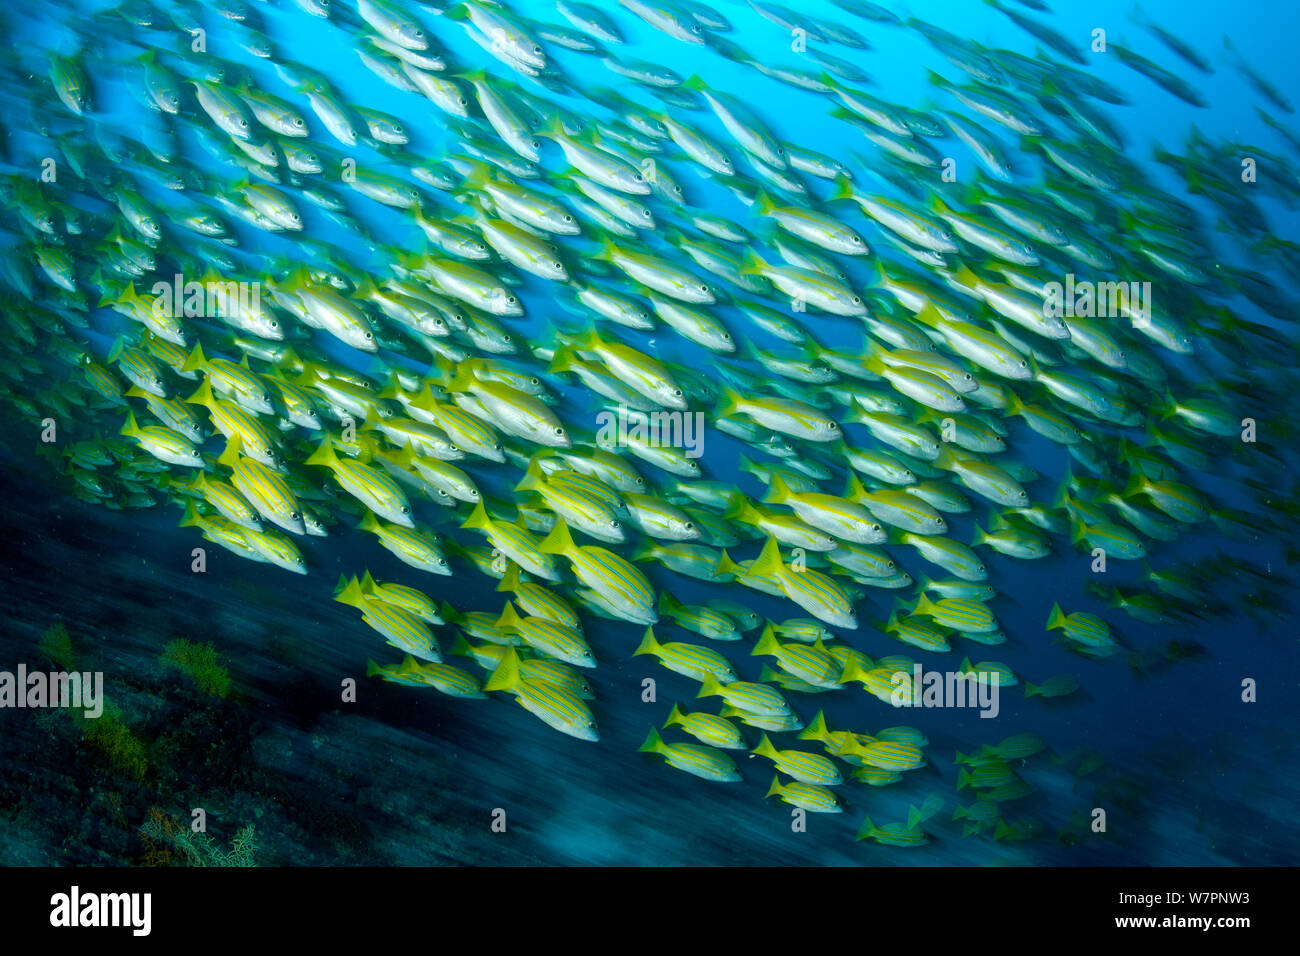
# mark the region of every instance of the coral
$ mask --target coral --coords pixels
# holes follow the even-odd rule
[[[40,653],[47,659],[65,671],[75,670],[76,656],[68,631],[62,622],[57,622],[46,630],[38,642],[37,647]]]
[[[240,827],[227,850],[206,833],[198,833],[178,822],[158,807],[152,807],[140,832],[146,847],[144,866],[174,865],[179,858],[186,865],[196,867],[256,867],[255,856],[256,851],[255,828],[251,825]]]
[[[226,697],[230,690],[231,682],[229,671],[218,662],[215,647],[178,637],[167,644],[160,659],[164,666],[176,667],[192,679],[202,693],[221,698]]]
[[[160,808],[155,806],[149,809],[145,823],[140,829],[141,839],[145,846],[145,852],[141,860],[141,865],[151,867],[173,865],[174,859],[171,847],[175,834],[180,827]]]
[[[145,746],[123,721],[119,710],[106,702],[103,714],[96,719],[73,715],[81,723],[86,740],[98,749],[105,753],[114,767],[138,780],[143,779],[148,767]]]

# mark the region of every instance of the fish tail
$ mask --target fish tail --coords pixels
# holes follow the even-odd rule
[[[499,592],[513,592],[518,590],[520,585],[519,567],[514,561],[509,561],[507,565],[507,569],[500,582],[495,590]]]
[[[193,501],[186,501],[184,513],[177,527],[184,527],[201,526],[201,520]]]
[[[202,349],[201,344],[196,342],[194,349],[189,354],[179,370],[182,372],[186,372],[198,370],[206,363],[206,359]]]
[[[851,181],[846,175],[841,174],[836,176],[833,182],[833,186],[827,198],[827,202],[853,198],[854,194]]]
[[[1051,609],[1045,628],[1045,629],[1050,630],[1064,626],[1067,621],[1058,603],[1054,602]]]
[[[660,591],[657,607],[660,614],[667,616],[673,616],[682,610],[683,605],[665,589]]]
[[[638,647],[633,653],[634,656],[646,654],[658,654],[662,651],[662,647],[658,642],[651,627],[648,627]]]
[[[713,675],[706,675],[701,682],[701,688],[696,698],[715,696],[721,696],[723,688],[719,681]]]
[[[743,576],[747,573],[746,569],[742,567],[732,560],[726,550],[722,549],[718,562],[715,568],[715,574],[732,574],[738,576]]]
[[[215,397],[211,385],[210,380],[205,376],[198,387],[192,395],[185,399],[186,403],[200,405],[212,409],[215,404]]]
[[[355,577],[351,578],[341,575],[334,593],[334,600],[356,607],[361,607],[363,595],[359,582]]]
[[[573,370],[576,357],[572,348],[565,345],[559,345],[554,349],[548,369],[549,373],[561,373]]]
[[[782,790],[779,780],[779,776],[774,774],[771,785],[765,795],[765,798],[781,794]]]
[[[780,650],[780,646],[776,639],[774,629],[769,622],[764,628],[751,653],[751,656],[757,656],[775,654]]]
[[[651,726],[648,734],[645,740],[638,749],[639,752],[645,752],[660,753],[664,751],[665,745],[656,728]]]
[[[779,574],[784,568],[777,540],[774,536],[769,536],[762,550],[749,569],[750,574],[764,576]]]
[[[716,418],[726,417],[737,412],[744,400],[738,392],[727,385],[722,385],[720,400],[714,412]]]
[[[523,622],[516,611],[512,602],[507,601],[501,614],[495,623],[496,626],[505,629],[512,629]]]
[[[327,433],[318,448],[305,460],[304,465],[323,465],[331,468],[338,464],[338,459],[334,451],[332,437]]]
[[[664,727],[683,724],[686,717],[677,703],[674,703],[669,715],[665,722]]]
[[[518,655],[513,646],[509,646],[506,651],[500,663],[490,676],[483,687],[483,691],[513,691],[519,686],[520,682]]]
[[[243,446],[242,438],[238,432],[233,432],[227,442],[226,447],[217,460],[218,464],[233,469],[238,462]]]
[[[736,520],[746,523],[756,523],[762,520],[762,515],[741,492],[737,491],[730,496],[727,507],[722,516],[724,520]]]
[[[469,516],[459,527],[463,530],[489,530],[491,526],[491,521],[487,514],[486,509],[482,501],[479,501],[474,508]],[[498,590],[509,590],[499,587]]]
[[[851,501],[860,503],[867,494],[867,492],[857,475],[851,470],[847,470],[845,491],[843,497]]]
[[[530,460],[523,477],[515,487],[515,491],[535,491],[540,487],[545,479],[545,475],[539,463],[535,460]]]
[[[809,724],[797,735],[798,739],[813,740],[820,740],[824,741],[827,737],[829,732],[824,716],[824,712],[819,710],[817,714]]]
[[[791,491],[787,483],[780,475],[773,473],[768,489],[762,499],[763,503],[784,504],[789,500]]]
[[[539,548],[544,554],[570,555],[576,551],[577,547],[563,518],[557,518],[554,528],[540,544]]]

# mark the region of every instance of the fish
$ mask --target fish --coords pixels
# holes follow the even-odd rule
[[[481,688],[486,692],[500,691],[513,694],[518,704],[552,728],[580,740],[595,742],[599,740],[599,733],[595,719],[586,703],[571,689],[536,678],[527,678],[522,675],[517,650],[508,646],[499,665]]]
[[[8,243],[0,258],[6,346],[0,350],[0,400],[21,435],[56,422],[60,437],[34,452],[53,492],[125,514],[178,506],[182,530],[250,562],[309,577],[342,571],[335,595],[400,654],[355,653],[395,693],[434,686],[430,714],[503,692],[556,731],[595,743],[598,675],[648,656],[723,703],[717,714],[660,705],[652,720],[697,742],[667,743],[654,728],[641,748],[687,773],[813,812],[843,812],[834,788],[846,779],[901,791],[959,747],[962,835],[1032,842],[1044,824],[1000,809],[1030,793],[1055,707],[1092,704],[1070,673],[1029,682],[1034,587],[1064,648],[1088,658],[1090,690],[1126,663],[1140,676],[1195,658],[1200,644],[1128,632],[1286,614],[1276,566],[1226,550],[1294,533],[1292,276],[1300,257],[1285,216],[1299,198],[1290,99],[1264,63],[1225,39],[1225,53],[1262,125],[1224,128],[1208,55],[1135,8],[1136,45],[1108,43],[1117,61],[1155,86],[1131,91],[1093,76],[1081,42],[1038,0],[987,0],[988,44],[861,0],[808,10],[755,1],[741,19],[694,0],[557,1],[552,9],[485,0],[426,5],[366,0],[343,12],[323,0],[296,0],[267,17],[239,0],[222,0],[210,24],[186,8],[135,1],[99,13],[50,8],[67,41],[24,35],[0,108],[9,137],[0,187]],[[1023,691],[1041,727],[988,744],[950,721],[937,750],[913,727],[830,731],[824,712],[804,725],[803,696],[822,693],[837,724],[914,688],[916,656],[962,654],[959,672]],[[952,782],[882,827],[867,818],[857,836],[888,847],[922,846]],[[1118,108],[1140,93],[1185,122],[1140,156]],[[1070,549],[1138,564],[1120,584],[1069,588]],[[899,39],[912,41],[919,85],[903,92],[875,62]],[[298,26],[326,28],[348,59],[300,61]],[[747,748],[781,772],[762,796],[726,753]],[[753,27],[790,32],[796,60],[773,59]],[[165,41],[171,28],[210,30],[211,52]],[[592,752],[616,770],[632,748],[621,735]],[[960,641],[1000,647],[1006,661],[971,662]],[[1179,549],[1224,541],[1222,554],[1194,567]],[[159,556],[167,540],[133,533],[133,550]],[[817,743],[826,755],[785,749],[782,734]],[[491,721],[486,704],[445,725]]]
[[[776,796],[785,803],[814,812],[829,813],[844,812],[835,793],[827,788],[797,781],[782,784],[779,777],[775,774],[766,796]]]
[[[717,782],[737,782],[742,779],[732,760],[724,753],[706,745],[685,743],[665,743],[655,727],[651,727],[646,739],[638,749],[642,752],[653,753],[662,756],[670,766],[706,780]]]

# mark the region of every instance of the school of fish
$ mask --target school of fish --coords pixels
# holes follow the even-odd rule
[[[1300,274],[1300,245],[1276,233],[1267,211],[1300,200],[1300,143],[1288,98],[1226,43],[1222,58],[1259,96],[1252,108],[1278,136],[1273,150],[1191,132],[1184,146],[1139,156],[1115,120],[1130,96],[1092,71],[1095,38],[1059,33],[1043,0],[988,0],[1036,56],[984,45],[865,0],[799,6],[664,0],[418,3],[413,0],[127,0],[92,15],[67,15],[75,46],[10,48],[3,62],[4,329],[0,390],[69,495],[113,509],[167,508],[200,541],[288,573],[311,574],[314,536],[346,537],[359,556],[334,593],[376,634],[369,675],[465,700],[510,699],[562,734],[597,742],[600,706],[582,672],[631,653],[699,682],[699,701],[668,703],[640,749],[702,781],[741,782],[734,753],[758,755],[768,796],[809,812],[842,812],[851,785],[889,786],[928,762],[926,735],[889,719],[919,660],[1047,700],[1079,691],[1076,677],[1019,672],[1014,645],[1056,638],[1080,656],[1149,671],[1198,653],[1189,642],[1125,643],[1122,620],[1055,606],[1041,631],[1008,634],[997,619],[998,598],[1015,592],[1018,563],[1068,555],[1099,602],[1147,625],[1280,615],[1286,578],[1218,554],[1186,558],[1179,545],[1210,532],[1248,542],[1295,535],[1296,301],[1273,277]],[[1031,788],[1015,771],[1049,745],[1020,733],[956,756],[964,833],[1029,840],[1042,826],[1013,812]],[[1212,59],[1138,13],[1105,53],[1194,121]],[[334,88],[327,63],[289,60],[277,40],[309,18],[332,25],[387,90],[378,103],[352,103]],[[871,50],[906,32],[920,36],[940,58],[924,103],[900,105],[871,94]],[[945,800],[933,795],[899,822],[862,822],[859,839],[917,847]],[[1052,309],[1048,283],[1151,283],[1148,302],[1111,292],[1111,315],[1091,288],[1068,310]],[[787,85],[807,113],[770,115],[737,75]],[[860,696],[861,725],[831,729],[816,703],[820,693]],[[482,574],[498,581],[495,607],[457,607],[458,579]],[[375,580],[362,557],[375,543],[412,570],[401,582]],[[679,45],[670,63],[639,60],[626,49],[647,35]],[[816,149],[828,123],[860,137],[860,148],[832,156]],[[1063,476],[1044,476],[1024,461],[1030,447],[1065,461]],[[1096,563],[1136,565],[1136,585],[1113,587]],[[126,123],[103,111],[110,86],[133,98]],[[709,600],[680,601],[685,578],[709,585]],[[736,665],[760,656],[757,680]]]

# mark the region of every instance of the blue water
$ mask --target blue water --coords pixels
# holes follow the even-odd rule
[[[739,754],[743,785],[706,784],[635,751],[650,725],[661,725],[674,700],[693,706],[697,684],[631,653],[644,628],[588,617],[587,635],[601,663],[591,675],[602,739],[594,745],[552,732],[505,697],[468,702],[363,679],[364,661],[385,649],[352,610],[330,600],[336,578],[369,568],[377,579],[403,581],[464,609],[500,611],[494,583],[463,563],[451,579],[419,574],[397,562],[368,535],[343,529],[304,545],[312,573],[301,579],[211,549],[207,575],[187,573],[196,534],[175,527],[174,508],[111,514],[74,501],[11,435],[4,579],[16,601],[4,629],[2,664],[32,654],[32,640],[60,618],[153,731],[171,687],[153,662],[167,639],[180,633],[218,647],[239,687],[239,702],[206,716],[238,751],[205,781],[202,767],[133,784],[90,762],[83,771],[121,795],[122,824],[89,803],[71,850],[18,813],[0,827],[15,862],[137,862],[131,836],[152,804],[183,816],[207,799],[223,803],[220,834],[257,819],[266,862],[330,864],[463,862],[678,865],[1293,864],[1300,860],[1300,834],[1293,815],[1300,788],[1294,729],[1300,672],[1287,550],[1294,540],[1228,541],[1209,524],[1151,551],[1156,568],[1222,554],[1277,581],[1282,602],[1263,615],[1239,601],[1252,587],[1223,581],[1228,614],[1151,627],[1090,596],[1088,558],[1062,547],[1047,561],[1018,561],[985,551],[1007,645],[917,657],[929,668],[953,668],[962,656],[1007,661],[1023,681],[1073,673],[1084,691],[1060,701],[1024,700],[1020,687],[1003,691],[996,720],[958,709],[893,711],[856,689],[790,700],[805,721],[822,708],[830,728],[862,730],[907,723],[926,732],[928,764],[887,789],[845,784],[842,816],[810,815],[806,832],[792,832],[790,807],[762,797],[772,776],[769,762]],[[1214,210],[1150,160],[1153,144],[1180,151],[1191,128],[1284,155],[1289,146],[1255,114],[1261,99],[1221,58],[1225,32],[1252,66],[1284,91],[1294,91],[1300,6],[1276,5],[1260,23],[1243,22],[1237,5],[1144,2],[1146,13],[1216,62],[1214,77],[1196,75],[1129,19],[1129,2],[1059,3],[1050,17],[1015,7],[1076,38],[1097,28],[1197,85],[1211,106],[1193,110],[1110,56],[1089,54],[1088,70],[1125,92],[1130,106],[1096,105],[1126,134],[1126,154],[1213,222]],[[827,120],[822,99],[660,34],[609,4],[630,41],[618,54],[660,63],[741,97],[783,138],[831,156],[872,158],[875,148],[848,125]],[[440,115],[421,97],[397,92],[360,65],[350,32],[282,5],[255,4],[277,53],[326,73],[341,99],[396,114],[413,134],[409,152],[436,157],[448,142]],[[1040,822],[1044,834],[1024,843],[998,843],[988,834],[963,838],[951,812],[973,798],[956,790],[955,756],[1023,731],[1039,734],[1051,748],[1017,770],[1035,793],[1004,808],[1006,820]],[[878,98],[919,109],[935,96],[925,71],[963,79],[916,31],[854,21],[873,51],[832,50],[871,73]],[[1153,649],[1174,640],[1202,644],[1204,655],[1143,676],[1118,657],[1094,662],[1068,652],[1042,629],[1052,603],[1105,617],[1128,650]],[[376,268],[396,250],[422,249],[420,232],[398,212],[358,198],[348,207],[377,245],[342,230],[304,201],[305,236],[333,243],[359,268]],[[119,29],[98,35],[100,64],[90,64],[104,128],[136,134],[158,120],[135,105],[112,63],[149,40]],[[917,1],[900,8],[962,37],[1032,55],[1038,43],[990,6]],[[806,67],[784,30],[742,4],[716,3],[735,27],[728,37],[768,63]],[[308,117],[314,141],[343,150],[267,65],[239,49],[227,21],[207,10],[210,51],[250,69],[258,86],[289,99]],[[930,845],[904,850],[853,840],[865,814],[880,823],[901,820],[930,793],[943,797],[944,809],[926,824]],[[643,564],[652,583],[688,603],[723,595],[778,621],[799,614],[791,604],[733,585],[722,590]],[[1035,435],[1010,419],[1012,453],[1042,474],[1028,489],[1034,501],[1050,501],[1068,464],[1065,449]],[[19,773],[4,802],[32,813],[50,798],[29,768],[37,739],[29,725],[0,750],[0,765]],[[43,47],[68,48],[71,10],[52,6],[37,18],[11,13],[23,64]],[[508,324],[521,337],[541,339],[553,322],[574,325],[541,279],[524,280],[528,318]],[[733,464],[742,444],[709,429],[705,475],[759,498],[764,487]],[[907,650],[864,625],[887,617],[898,592],[872,590],[857,610],[865,628],[844,638],[873,657]],[[680,163],[672,167],[695,207],[744,222],[754,213]],[[268,255],[303,254],[300,243],[240,226],[241,247],[228,250],[255,279]],[[574,87],[607,86],[651,102],[594,59],[551,48]],[[710,355],[665,330],[626,338],[662,359],[708,371]],[[454,25],[420,16],[456,61],[506,73]],[[860,345],[860,322],[810,313],[806,327],[823,346],[846,349]],[[45,140],[14,111],[8,160],[40,155]],[[92,317],[92,350],[101,358],[124,320],[104,309]],[[1192,476],[1221,505],[1247,507],[1239,482]],[[575,388],[564,390],[566,421],[593,428],[597,408]],[[1293,208],[1262,202],[1277,236],[1298,240]],[[1226,262],[1260,270],[1234,236],[1211,231]],[[762,666],[739,645],[715,645],[752,681]],[[372,373],[378,365],[318,336],[333,358]],[[886,258],[894,255],[851,205],[842,213]],[[954,539],[967,541],[986,508],[949,519]],[[966,148],[946,139],[939,151],[957,158],[960,182],[975,166]],[[1135,585],[1140,568],[1113,561],[1104,583]],[[997,135],[1018,171],[1038,168],[1003,130]],[[421,519],[470,544],[434,506],[424,504]],[[1075,779],[1079,748],[1104,757],[1104,767]],[[799,9],[848,24],[850,16],[827,1]],[[515,2],[516,12],[561,22],[546,3]],[[339,682],[353,676],[361,685],[357,703],[340,702]],[[903,549],[892,550],[913,575],[935,571]],[[188,132],[181,132],[182,153],[193,163],[207,162]],[[1070,822],[1105,809],[1105,834]],[[484,473],[480,487],[504,495],[513,480]],[[378,156],[360,145],[344,152],[365,165]],[[1240,700],[1245,679],[1258,682],[1258,702]],[[295,799],[314,808],[309,823],[294,815]],[[506,812],[506,833],[489,828],[497,808]],[[1232,308],[1259,319],[1255,305],[1234,298]],[[850,441],[869,445],[864,428],[849,424]],[[1272,273],[1271,278],[1293,295],[1295,277]],[[641,699],[646,677],[656,680],[655,702]],[[660,639],[692,640],[664,623]],[[581,113],[583,99],[559,97]]]

